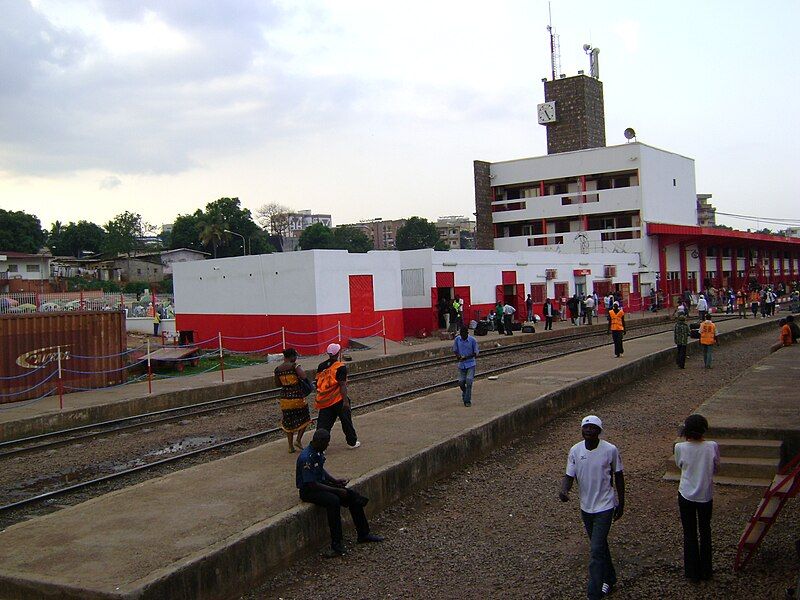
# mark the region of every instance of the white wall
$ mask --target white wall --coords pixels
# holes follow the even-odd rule
[[[644,144],[633,143],[615,146],[611,146],[494,163],[490,165],[491,185],[497,186],[545,180],[607,172],[628,170],[639,168],[640,149]]]
[[[640,166],[640,185],[642,189],[642,205],[641,214],[643,221],[687,225],[697,225],[695,172],[694,160],[689,158],[647,146],[641,144]]]

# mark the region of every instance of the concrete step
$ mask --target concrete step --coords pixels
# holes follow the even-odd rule
[[[781,458],[784,444],[783,440],[761,439],[727,438],[722,437],[718,438],[708,438],[718,443],[721,457],[742,457]],[[685,438],[676,438],[673,444],[685,441]]]
[[[779,466],[780,458],[743,457],[731,457],[721,456],[719,470],[717,474],[718,477],[726,477],[750,479],[761,479],[766,481],[769,486]],[[674,461],[674,454],[667,465],[667,472],[680,476],[680,471]]]

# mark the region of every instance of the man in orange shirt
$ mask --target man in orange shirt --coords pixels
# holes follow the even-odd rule
[[[339,360],[341,349],[340,344],[332,343],[327,348],[328,359],[317,367],[316,384],[317,392],[315,402],[315,406],[318,411],[317,428],[330,431],[337,418],[339,419],[349,448],[357,448],[361,445],[352,421],[350,399],[348,395],[347,374],[347,369],[344,363]]]
[[[615,356],[619,357],[624,353],[623,346],[623,338],[625,330],[624,312],[619,306],[619,302],[614,302],[611,309],[608,312],[608,330],[611,334],[613,339]]]
[[[783,318],[779,322],[780,327],[781,325],[780,338],[779,342],[774,345],[769,349],[772,353],[783,347],[791,346],[793,343],[793,339],[791,327],[787,319]]]
[[[705,319],[700,325],[699,331],[700,333],[700,343],[703,350],[703,353],[705,368],[710,369],[712,365],[712,350],[714,345],[718,344],[715,324],[712,322],[710,313],[706,313]]]

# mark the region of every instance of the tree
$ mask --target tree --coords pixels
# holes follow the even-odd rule
[[[275,202],[260,206],[257,212],[258,221],[263,228],[274,235],[286,235],[289,230],[289,216],[294,210]]]
[[[59,238],[58,254],[73,256],[80,258],[84,253],[94,254],[99,253],[103,245],[105,237],[105,231],[99,226],[94,223],[83,220],[76,223],[71,222],[61,230]]]
[[[447,246],[440,238],[436,226],[425,219],[417,216],[412,216],[403,226],[398,229],[396,239],[396,246],[398,250],[408,250],[426,248],[432,248],[436,250],[448,250]]]
[[[45,244],[47,236],[46,232],[42,230],[40,220],[36,216],[28,214],[22,211],[7,211],[0,208],[0,250],[14,251],[33,254],[37,253]]]
[[[178,215],[175,219],[171,233],[169,248],[174,249],[187,248],[202,251],[203,245],[200,238],[200,234],[202,230],[203,216],[202,210],[197,209],[194,214]]]
[[[135,250],[144,248],[144,238],[154,232],[156,228],[142,220],[141,214],[125,211],[114,218],[105,225],[106,234],[103,242],[102,249],[105,253],[129,255]]]
[[[345,226],[337,227],[333,230],[333,239],[332,248],[341,249],[345,249],[353,253],[366,253],[373,249],[373,243],[365,233],[357,228]]]
[[[199,235],[200,241],[204,247],[211,247],[213,258],[217,258],[218,247],[226,240],[225,225],[212,222],[202,222],[202,228]]]
[[[302,250],[319,249],[328,249],[332,248],[334,237],[333,231],[328,227],[321,223],[314,223],[305,229],[302,233],[299,239],[299,245]]]

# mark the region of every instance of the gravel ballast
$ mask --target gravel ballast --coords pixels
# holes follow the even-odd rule
[[[800,563],[794,551],[794,540],[800,538],[799,501],[791,498],[754,559],[741,574],[731,570],[739,536],[764,493],[762,488],[715,486],[713,531],[715,577],[695,587],[683,579],[681,526],[677,508],[677,484],[662,479],[678,424],[704,401],[766,355],[777,334],[773,330],[716,347],[713,370],[704,370],[700,354],[690,355],[685,372],[669,365],[613,395],[558,417],[538,431],[496,451],[485,458],[411,496],[372,519],[372,529],[388,538],[383,544],[355,546],[351,526],[345,529],[349,555],[325,562],[316,556],[301,561],[244,599],[328,597],[333,598],[586,598],[588,544],[580,519],[576,489],[569,503],[562,503],[556,498],[570,446],[580,440],[580,417],[591,412],[599,415],[605,424],[604,438],[618,446],[625,466],[627,497],[625,516],[612,527],[609,541],[620,581],[613,598],[783,598],[786,588],[795,584]],[[473,403],[491,402],[491,398],[473,397]],[[335,476],[337,464],[326,465]]]

